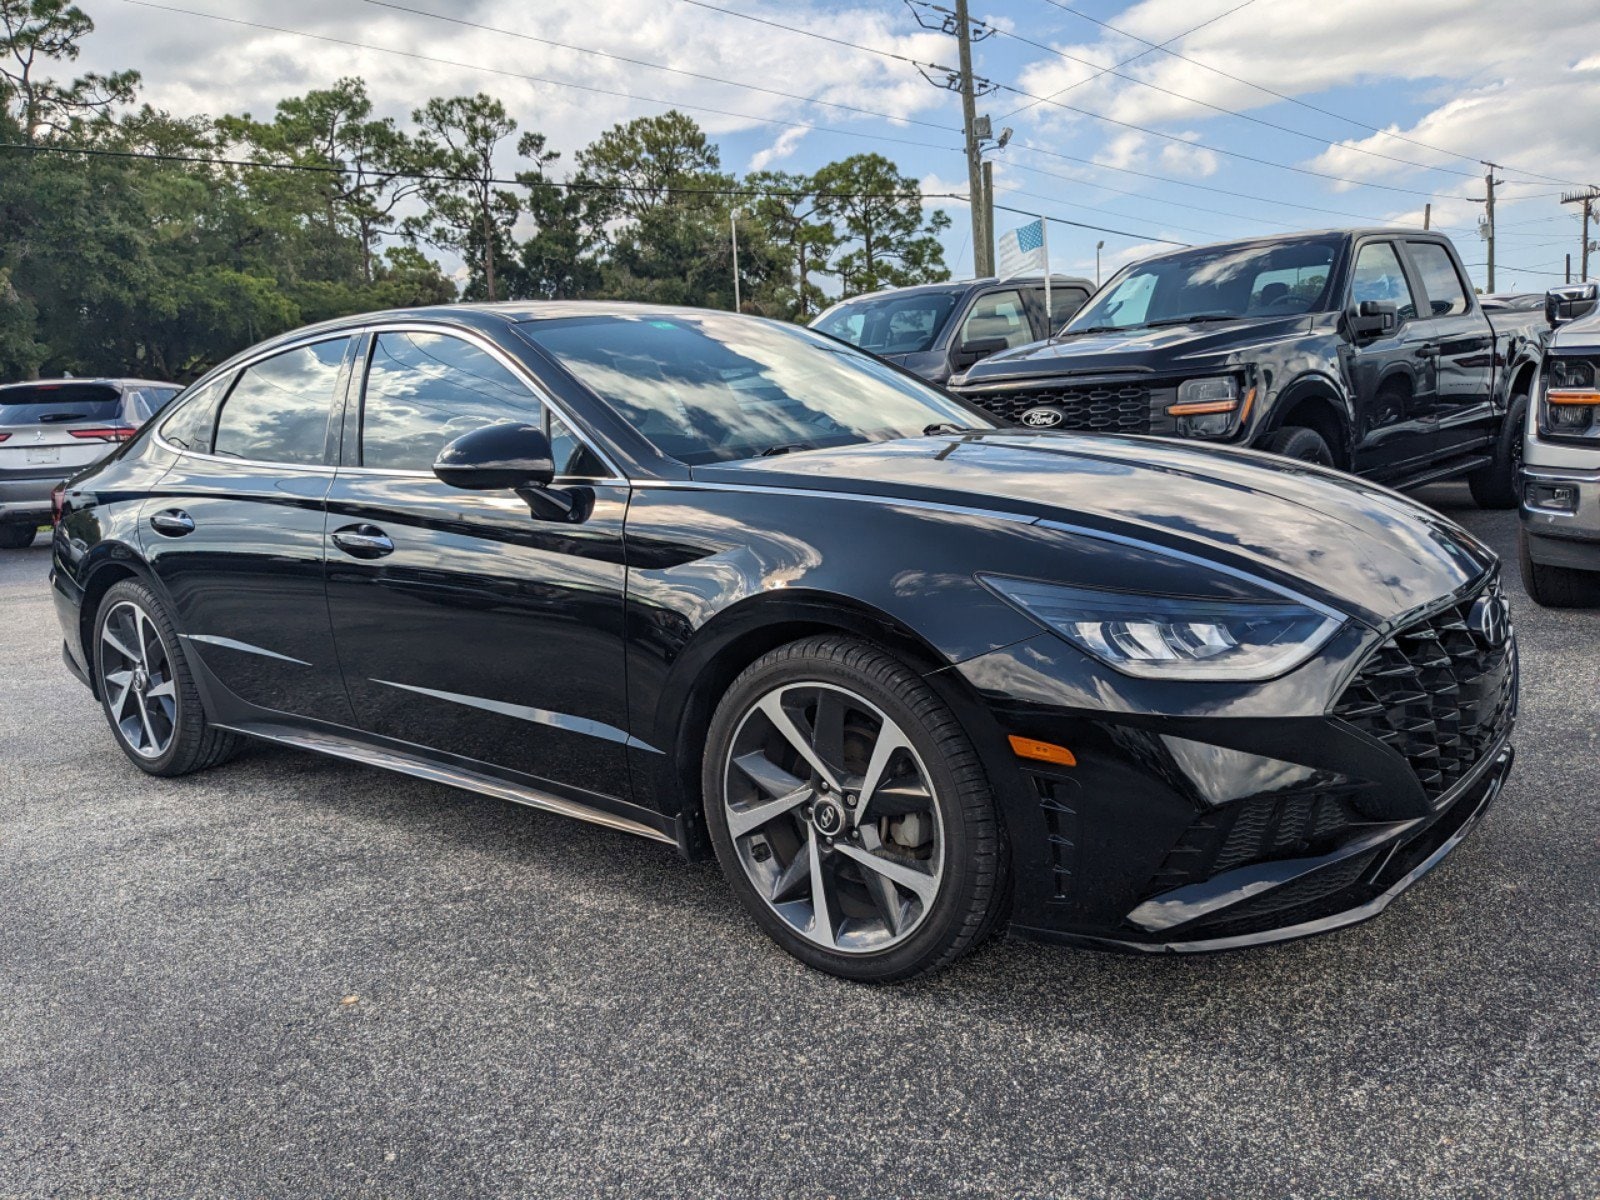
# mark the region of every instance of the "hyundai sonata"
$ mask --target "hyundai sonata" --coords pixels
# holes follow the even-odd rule
[[[59,499],[52,571],[68,666],[95,692],[121,750],[143,771],[169,777],[219,765],[245,737],[318,751],[582,818],[719,860],[739,900],[768,935],[806,964],[859,980],[897,981],[946,965],[998,930],[1109,948],[1188,951],[1250,946],[1344,926],[1373,915],[1456,846],[1496,795],[1510,769],[1517,657],[1494,556],[1456,526],[1396,494],[1303,463],[1201,446],[1011,429],[888,364],[808,330],[728,314],[615,305],[551,303],[440,308],[351,318],[279,337],[215,369],[106,461],[71,479]]]

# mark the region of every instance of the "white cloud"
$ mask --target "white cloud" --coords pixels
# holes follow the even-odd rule
[[[809,131],[802,128],[791,128],[783,131],[771,145],[751,156],[747,170],[754,171],[765,170],[774,163],[789,158]]]

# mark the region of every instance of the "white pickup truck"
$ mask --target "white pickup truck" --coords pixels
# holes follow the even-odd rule
[[[1600,312],[1596,312],[1600,291],[1593,282],[1551,290],[1547,297],[1545,313],[1556,330],[1547,348],[1526,421],[1521,482],[1520,564],[1526,590],[1540,606],[1567,607],[1600,603]]]

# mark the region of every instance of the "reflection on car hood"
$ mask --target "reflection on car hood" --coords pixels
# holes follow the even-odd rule
[[[1427,604],[1480,576],[1494,561],[1493,553],[1447,519],[1397,494],[1350,477],[1263,454],[1154,439],[1006,430],[989,433],[904,439],[695,468],[696,480],[876,495],[996,511],[1133,538],[1255,572],[1376,624]]]

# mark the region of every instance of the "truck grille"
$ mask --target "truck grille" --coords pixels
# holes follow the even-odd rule
[[[1061,423],[1040,427],[1072,431],[1139,434],[1151,432],[1151,388],[1143,383],[1106,383],[1080,386],[1042,386],[1035,388],[995,391],[957,391],[963,398],[1008,420],[1020,422],[1022,413],[1037,407],[1050,407],[1061,411]]]
[[[1334,708],[1332,713],[1400,752],[1408,760],[1430,802],[1436,805],[1498,743],[1510,726],[1516,708],[1516,646],[1507,621],[1499,640],[1485,633],[1474,615],[1480,601],[1504,607],[1498,574],[1487,585],[1398,631],[1369,656]]]

